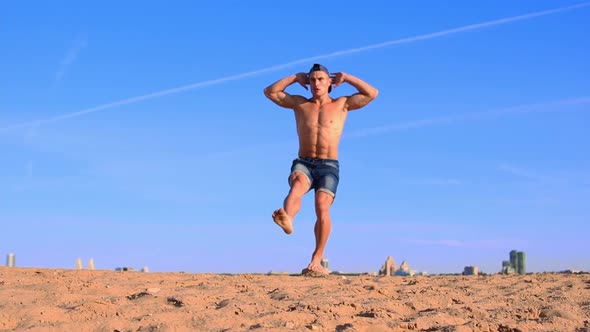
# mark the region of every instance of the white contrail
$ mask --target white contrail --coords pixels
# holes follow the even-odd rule
[[[590,2],[580,3],[580,4],[506,18],[484,22],[422,35],[389,41],[357,48],[349,49],[301,59],[286,63],[240,74],[199,82],[192,84],[117,101],[101,105],[91,108],[75,112],[64,114],[50,118],[18,124],[0,128],[0,132],[26,127],[37,126],[46,123],[54,122],[66,119],[100,111],[123,105],[131,104],[146,100],[194,89],[206,87],[246,78],[261,74],[275,71],[296,65],[339,56],[363,52],[375,49],[404,44],[441,37],[463,32],[525,20],[589,6]]]
[[[464,120],[480,119],[481,118],[531,112],[545,112],[561,110],[565,107],[588,105],[590,104],[590,96],[566,99],[549,102],[523,105],[504,108],[495,110],[483,111],[433,117],[381,126],[370,128],[360,129],[343,136],[346,139],[370,136],[399,131],[442,125]]]

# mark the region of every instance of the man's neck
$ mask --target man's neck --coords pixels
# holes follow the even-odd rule
[[[317,104],[321,106],[322,105],[332,102],[332,98],[327,94],[326,94],[322,96],[311,96],[313,97],[309,100],[312,102]]]

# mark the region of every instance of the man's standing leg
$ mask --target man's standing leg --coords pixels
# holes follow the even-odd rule
[[[330,194],[322,191],[317,191],[315,197],[315,207],[317,219],[314,229],[316,243],[316,247],[312,255],[312,259],[307,269],[311,271],[326,272],[324,267],[321,266],[321,262],[324,252],[331,230],[330,208],[334,199]]]
[[[309,190],[310,186],[309,180],[306,175],[300,172],[293,172],[290,177],[290,189],[289,193],[285,199],[283,204],[283,208],[274,211],[272,217],[276,224],[282,228],[286,234],[291,234],[293,230],[293,220],[295,216],[299,211],[301,207],[302,196]]]

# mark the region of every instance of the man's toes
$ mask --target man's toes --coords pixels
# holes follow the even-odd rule
[[[310,266],[310,270],[315,271],[322,271],[323,269],[324,268],[320,265],[316,264],[311,264]]]

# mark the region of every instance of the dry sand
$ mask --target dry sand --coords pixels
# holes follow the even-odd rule
[[[286,275],[239,274],[235,275],[123,272],[0,267],[0,330],[59,331],[364,331],[590,331],[590,275],[540,274],[521,276],[460,276],[390,277],[330,275],[322,278]]]

